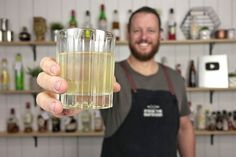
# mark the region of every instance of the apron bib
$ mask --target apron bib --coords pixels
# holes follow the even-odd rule
[[[174,95],[172,83],[171,83],[165,68],[164,66],[160,66],[164,68],[164,75],[167,81],[168,85],[169,91],[165,91],[159,90],[155,91],[143,89],[137,89],[132,77],[128,73],[126,65],[122,63],[122,66],[126,74],[127,78],[130,83],[132,90],[132,105],[129,113],[124,121],[115,133],[111,137],[105,138],[103,142],[102,157],[177,157],[177,136],[179,125],[179,116],[177,100],[175,95]]]

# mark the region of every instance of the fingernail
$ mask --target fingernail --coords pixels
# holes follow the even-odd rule
[[[61,86],[62,82],[62,81],[59,80],[57,81],[56,82],[54,85],[55,90],[60,91]]]
[[[52,65],[54,66],[51,66],[50,71],[51,73],[56,74],[57,73],[57,69],[56,65]]]

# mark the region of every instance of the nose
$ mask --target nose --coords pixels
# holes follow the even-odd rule
[[[146,40],[147,38],[147,32],[146,31],[142,31],[141,36],[141,37],[142,40]]]

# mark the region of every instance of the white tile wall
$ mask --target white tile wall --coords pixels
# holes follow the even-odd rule
[[[42,16],[46,18],[48,24],[55,21],[60,21],[67,25],[69,18],[71,9],[75,9],[77,13],[77,17],[80,26],[83,23],[85,10],[89,9],[91,11],[93,27],[97,25],[97,20],[100,4],[105,3],[108,20],[110,23],[113,9],[118,9],[120,15],[122,39],[125,39],[125,24],[127,20],[127,10],[130,9],[134,10],[143,5],[147,5],[161,10],[162,27],[165,27],[168,16],[168,11],[171,6],[176,10],[176,19],[179,25],[190,7],[199,6],[212,6],[221,19],[222,24],[221,28],[236,28],[236,1],[234,0],[153,0],[85,0],[69,0],[71,1],[60,0],[0,0],[0,17],[9,18],[11,28],[15,33],[16,40],[18,40],[17,34],[21,31],[22,26],[27,26],[32,34],[32,22],[33,16]],[[60,157],[98,157],[100,153],[102,138],[86,137],[81,138],[73,137],[55,137],[51,138],[41,137],[38,140],[38,147],[34,148],[34,142],[33,138],[20,138],[0,138],[0,157],[51,157],[55,156]],[[155,59],[159,61],[162,56],[168,57],[168,63],[172,68],[177,63],[181,63],[183,70],[183,75],[186,76],[186,69],[188,65],[187,60],[192,59],[197,60],[197,56],[208,54],[209,49],[208,45],[163,45]],[[197,157],[231,157],[236,156],[236,136],[215,136],[214,141],[214,145],[210,145],[210,137],[197,137]],[[25,62],[25,67],[39,64],[40,59],[45,56],[55,56],[55,48],[52,46],[41,46],[37,47],[37,61],[33,62],[33,55],[30,47],[24,46],[8,47],[0,46],[0,59],[7,56],[9,63],[10,76],[13,78],[13,66],[15,54],[18,52],[22,53]],[[31,95],[0,95],[0,131],[6,130],[5,123],[10,107],[15,107],[17,112],[17,116],[20,117],[24,110],[24,104],[27,100],[33,103],[33,99]],[[236,92],[216,92],[213,98],[213,105],[208,105],[214,110],[224,109],[231,110],[236,110],[236,106],[235,102],[236,96]],[[225,53],[229,55],[229,71],[236,71],[235,61],[236,55],[236,44],[221,44],[215,46],[213,53],[218,54]],[[209,102],[209,93],[189,93],[188,97],[195,105],[199,103],[207,105]],[[116,56],[117,60],[125,59],[129,54],[128,46],[118,46],[116,50]],[[178,39],[185,39],[178,25],[177,34]],[[28,88],[28,76],[26,76],[26,88]],[[47,34],[47,39],[50,39],[49,30]],[[14,88],[12,83],[10,88]]]

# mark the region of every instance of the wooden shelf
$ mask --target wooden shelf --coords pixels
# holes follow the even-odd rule
[[[9,90],[7,91],[1,91],[0,94],[9,94],[7,95],[16,94],[34,94],[38,93],[30,90]]]
[[[41,132],[24,133],[25,132],[14,133],[0,132],[0,137],[102,137],[104,136],[104,132],[70,132],[72,133],[66,132],[51,132],[39,133]],[[195,133],[196,136],[201,136],[218,135],[236,135],[236,131],[205,131],[196,130]]]
[[[236,135],[236,131],[208,131],[202,130],[204,131],[198,130],[196,130],[195,133],[195,135],[200,136],[216,135]]]
[[[202,44],[219,43],[236,43],[236,39],[211,39],[207,40],[165,40],[161,41],[161,44],[167,45],[171,44],[175,45],[182,44]],[[38,46],[42,45],[47,46],[55,46],[56,44],[56,42],[52,41],[31,41],[27,42],[15,41],[13,42],[0,42],[0,45],[5,46]],[[126,41],[117,41],[116,44],[119,45],[128,45],[128,42]]]
[[[199,87],[193,88],[187,87],[186,90],[188,92],[204,92],[219,91],[225,92],[230,91],[236,91],[236,87],[224,88],[197,88]]]
[[[66,137],[77,137],[75,136],[82,137],[101,137],[105,134],[102,132],[46,132],[42,133],[40,132],[24,133],[25,132],[14,133],[0,132],[0,137],[63,137],[61,136]]]

